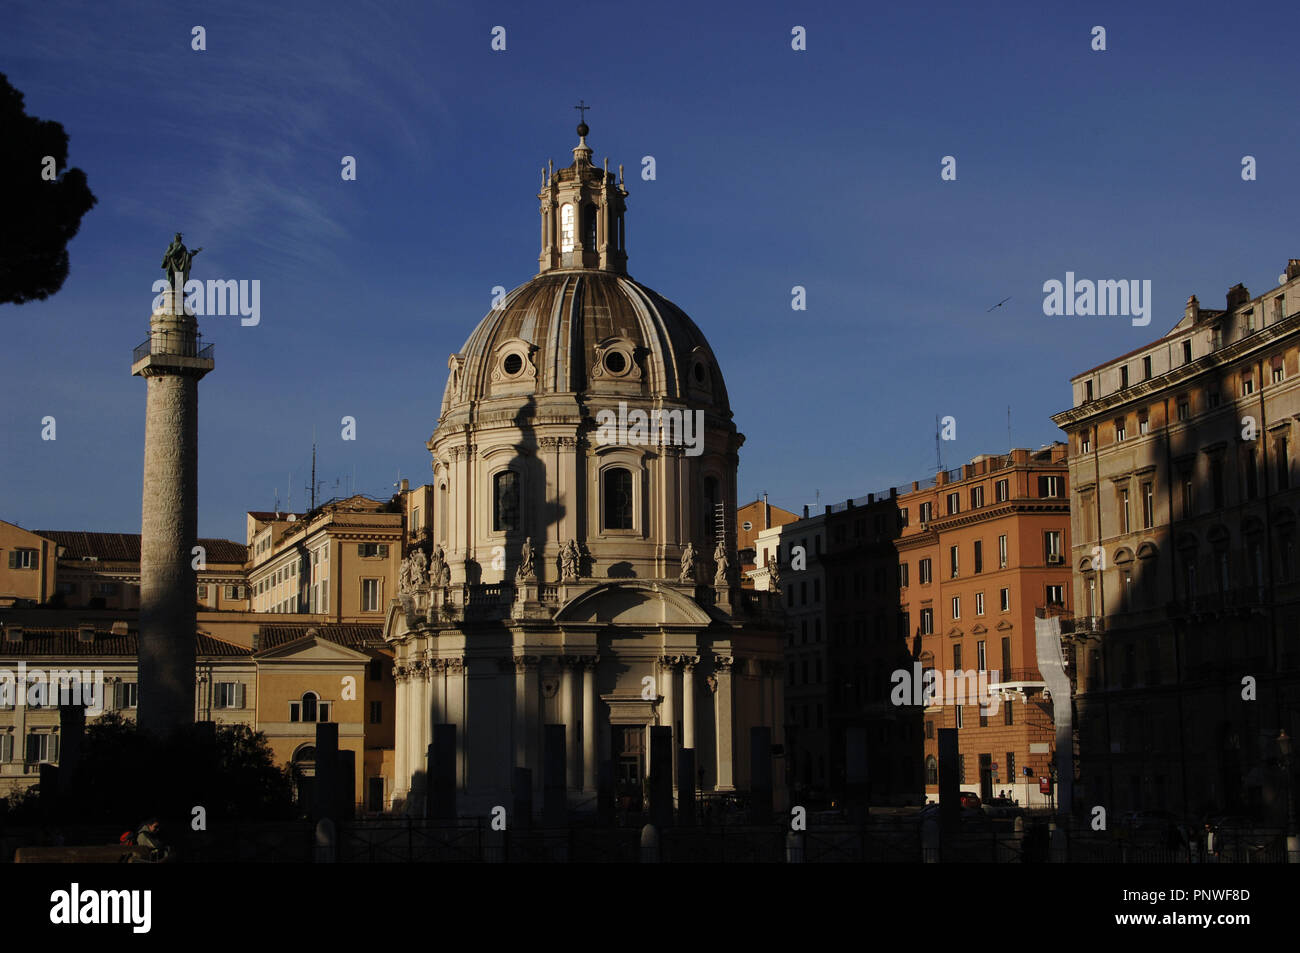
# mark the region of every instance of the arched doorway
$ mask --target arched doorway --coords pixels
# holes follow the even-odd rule
[[[314,790],[315,764],[315,746],[310,744],[300,746],[294,753],[291,761],[292,773],[296,789],[296,796],[299,807],[305,809],[310,809]]]

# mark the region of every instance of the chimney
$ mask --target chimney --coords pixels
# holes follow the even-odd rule
[[[1185,306],[1185,317],[1191,319],[1193,323],[1198,322],[1200,310],[1199,303],[1196,294],[1189,297]]]
[[[4,626],[4,642],[7,644],[22,643],[23,639],[24,631],[22,626],[8,624]]]
[[[1238,283],[1228,290],[1226,298],[1226,309],[1230,311],[1249,301],[1250,297],[1248,290],[1242,283]]]
[[[764,529],[771,529],[770,512],[770,505],[768,502],[768,494],[765,492],[763,496],[764,508]]]
[[[409,490],[409,479],[403,478],[400,482],[400,493],[407,493]]]
[[[95,628],[93,623],[84,622],[78,625],[77,639],[78,643],[93,643],[95,634]]]
[[[803,518],[805,519],[809,518],[809,506],[805,504],[803,507]]]
[[[1285,274],[1288,281],[1300,275],[1300,259],[1289,259]]]
[[[112,622],[111,631],[112,635],[117,636],[126,636],[128,633],[128,625],[126,621],[119,621]]]

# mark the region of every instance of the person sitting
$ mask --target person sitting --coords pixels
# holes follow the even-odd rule
[[[151,860],[155,862],[163,862],[171,856],[171,848],[165,842],[161,834],[160,823],[157,818],[148,818],[137,830],[135,834],[135,844],[151,850]]]

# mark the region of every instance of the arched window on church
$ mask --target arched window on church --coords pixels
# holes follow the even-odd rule
[[[437,526],[435,528],[436,539],[444,543],[448,542],[447,524],[448,520],[448,489],[446,483],[441,483],[438,496]]]
[[[313,692],[308,691],[302,696],[300,704],[301,718],[301,722],[316,722],[318,718],[318,696]]]
[[[493,529],[497,532],[513,532],[519,530],[519,493],[518,474],[511,470],[505,470],[496,474],[493,479]]]
[[[583,241],[585,250],[592,251],[597,249],[597,211],[595,206],[590,203],[584,206],[583,219]]]
[[[938,776],[937,761],[934,755],[928,755],[925,761],[925,784],[929,786],[937,786],[938,782]]]
[[[612,467],[604,472],[602,479],[602,489],[604,513],[604,530],[633,530],[633,484],[631,471],[622,467]]]
[[[568,203],[561,206],[561,251],[565,253],[572,251],[575,243],[574,230],[574,208],[572,204]]]

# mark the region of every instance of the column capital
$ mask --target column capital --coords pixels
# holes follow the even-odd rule
[[[681,665],[682,664],[684,671],[691,671],[699,664],[700,660],[699,656],[688,655],[678,656]]]
[[[530,670],[535,671],[539,666],[541,660],[539,656],[535,655],[515,655],[512,659],[515,670],[517,674],[522,674]]]
[[[659,660],[662,667],[672,670],[682,661],[682,656],[672,655],[664,655]]]
[[[580,656],[580,663],[584,670],[590,671],[594,671],[598,665],[600,659],[599,655]]]
[[[715,669],[721,671],[729,671],[737,660],[732,656],[715,655],[713,658],[713,664]]]

